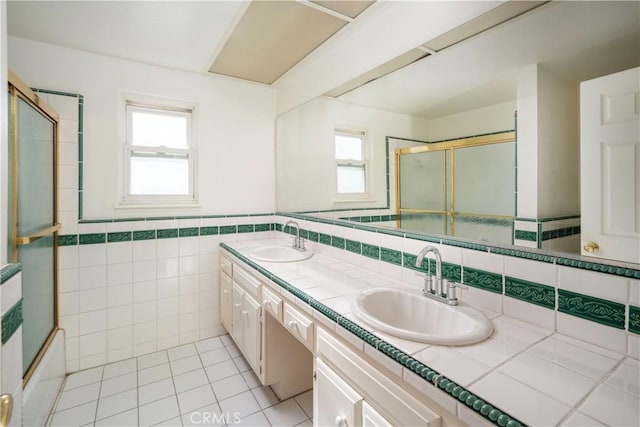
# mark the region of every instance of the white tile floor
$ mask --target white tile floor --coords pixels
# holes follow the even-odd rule
[[[307,427],[312,425],[312,392],[308,391],[280,403],[269,387],[262,386],[229,336],[222,336],[71,374],[67,378],[50,421],[50,426],[104,426],[119,427],[142,426],[209,426],[213,425],[248,426]]]

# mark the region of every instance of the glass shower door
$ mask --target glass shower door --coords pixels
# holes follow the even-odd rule
[[[10,155],[12,160],[10,181],[12,234],[13,243],[8,246],[13,261],[22,264],[23,318],[23,374],[28,378],[27,373],[32,371],[40,353],[56,326],[55,302],[56,276],[56,232],[59,226],[56,222],[56,159],[57,123],[26,96],[10,85],[11,136]]]

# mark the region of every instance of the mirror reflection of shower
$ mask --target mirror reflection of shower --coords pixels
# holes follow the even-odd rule
[[[434,143],[425,143],[406,148],[396,150],[396,165],[398,172],[396,176],[396,226],[404,230],[453,236],[511,244],[513,240],[513,223],[515,212],[516,189],[515,158],[515,132],[508,131],[501,133]]]

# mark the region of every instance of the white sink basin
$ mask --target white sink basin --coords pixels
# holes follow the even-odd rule
[[[257,261],[272,262],[295,262],[309,259],[314,254],[309,250],[302,252],[290,247],[282,246],[267,246],[252,250],[249,254],[249,257]]]
[[[450,306],[443,303],[426,298],[418,291],[388,288],[378,288],[361,292],[351,303],[351,310],[354,315],[376,330],[401,338],[425,343],[443,345],[465,345],[479,342],[489,337],[493,331],[492,323],[483,313],[469,306]]]

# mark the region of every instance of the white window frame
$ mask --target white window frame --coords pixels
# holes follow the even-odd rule
[[[335,158],[336,164],[336,171],[335,175],[336,179],[336,201],[340,202],[361,201],[366,201],[370,200],[370,182],[369,139],[366,130],[360,129],[353,129],[341,127],[334,129],[333,142],[334,154],[335,152],[336,136],[358,137],[361,141],[362,156],[362,160],[350,159],[341,159]],[[341,166],[360,166],[364,167],[364,183],[365,191],[356,193],[342,193],[338,192],[337,170]]]
[[[168,101],[163,102],[155,99],[141,101],[130,99],[125,96],[124,101],[124,117],[125,121],[123,159],[123,189],[121,202],[117,207],[125,208],[154,207],[193,207],[198,205],[197,194],[197,184],[196,180],[197,174],[197,149],[195,127],[197,120],[195,105],[178,101],[174,102]],[[130,189],[131,157],[133,152],[155,154],[162,156],[186,156],[188,160],[189,176],[189,190],[188,194],[147,195],[131,194]],[[137,146],[132,144],[132,114],[138,111],[151,112],[151,113],[176,117],[187,117],[187,148],[172,148],[161,146]]]

